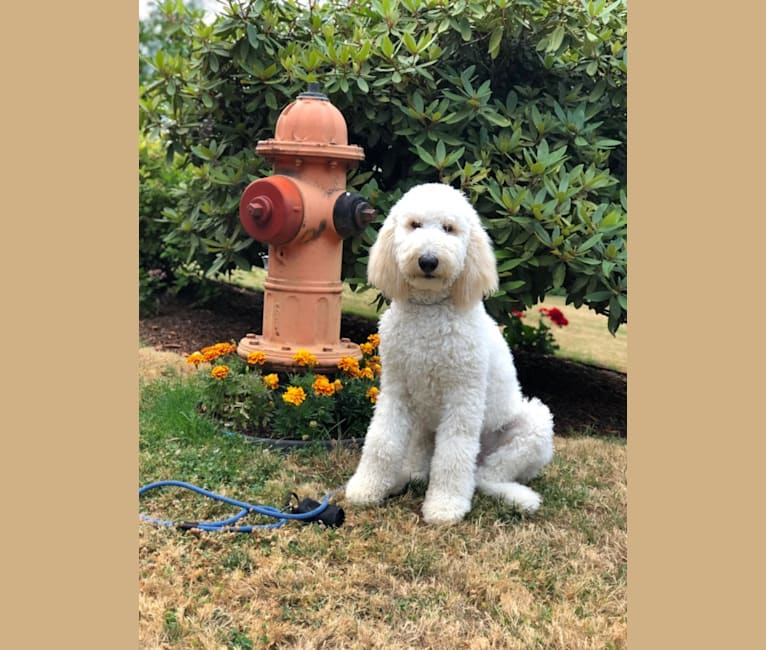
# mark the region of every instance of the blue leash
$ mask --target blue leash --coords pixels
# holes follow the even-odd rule
[[[194,529],[209,531],[236,532],[248,533],[256,529],[273,529],[281,527],[289,520],[297,520],[305,522],[319,522],[335,527],[342,525],[345,515],[343,509],[329,504],[330,498],[343,487],[339,488],[327,494],[320,503],[307,498],[302,500],[288,512],[270,506],[256,505],[230,498],[182,481],[172,480],[164,480],[147,484],[139,489],[139,497],[153,489],[168,486],[180,487],[219,501],[241,508],[240,512],[233,516],[219,521],[205,522],[193,522],[189,521],[179,522],[157,519],[141,514],[141,519],[148,522],[169,527],[174,527],[187,530]],[[275,523],[265,524],[236,526],[237,521],[250,514],[259,514],[278,519]]]

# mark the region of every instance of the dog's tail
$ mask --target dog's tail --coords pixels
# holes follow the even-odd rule
[[[486,495],[502,499],[509,505],[529,514],[536,512],[539,508],[541,503],[541,498],[539,494],[527,486],[516,482],[499,482],[483,479],[477,476],[477,488]]]
[[[537,476],[542,468],[553,459],[553,417],[548,407],[537,398],[528,399],[524,398],[518,411],[502,432],[497,442],[497,446],[481,460],[476,472],[476,485],[479,490],[487,495],[503,499],[510,505],[526,512],[534,512],[539,508],[541,499],[535,491],[522,484]]]

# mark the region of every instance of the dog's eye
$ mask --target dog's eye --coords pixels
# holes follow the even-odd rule
[[[455,229],[454,228],[451,224],[444,224],[443,226],[443,230],[448,233],[453,233]]]
[[[409,225],[412,230],[417,229],[421,227],[422,225],[419,221],[413,220],[414,221],[410,221]]]

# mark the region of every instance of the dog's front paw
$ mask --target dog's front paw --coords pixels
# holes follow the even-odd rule
[[[427,495],[423,505],[422,511],[423,517],[425,522],[431,524],[449,524],[461,521],[465,515],[469,512],[472,501],[453,496],[436,496],[430,497]]]
[[[352,505],[362,506],[378,504],[382,502],[387,495],[387,490],[385,485],[378,481],[373,480],[368,476],[356,472],[348,482],[344,490],[346,498]]]

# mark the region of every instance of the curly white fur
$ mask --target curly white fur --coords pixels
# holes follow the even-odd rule
[[[344,489],[349,502],[356,505],[376,504],[403,489],[410,480],[429,480],[422,512],[427,523],[460,521],[470,509],[475,489],[499,498],[527,513],[538,510],[541,496],[522,483],[534,478],[553,457],[553,418],[548,408],[536,398],[523,397],[511,354],[497,326],[484,309],[482,298],[497,289],[498,277],[491,242],[476,213],[462,193],[446,185],[436,183],[414,186],[394,205],[369,253],[368,280],[393,302],[380,319],[381,389],[357,470]]]

